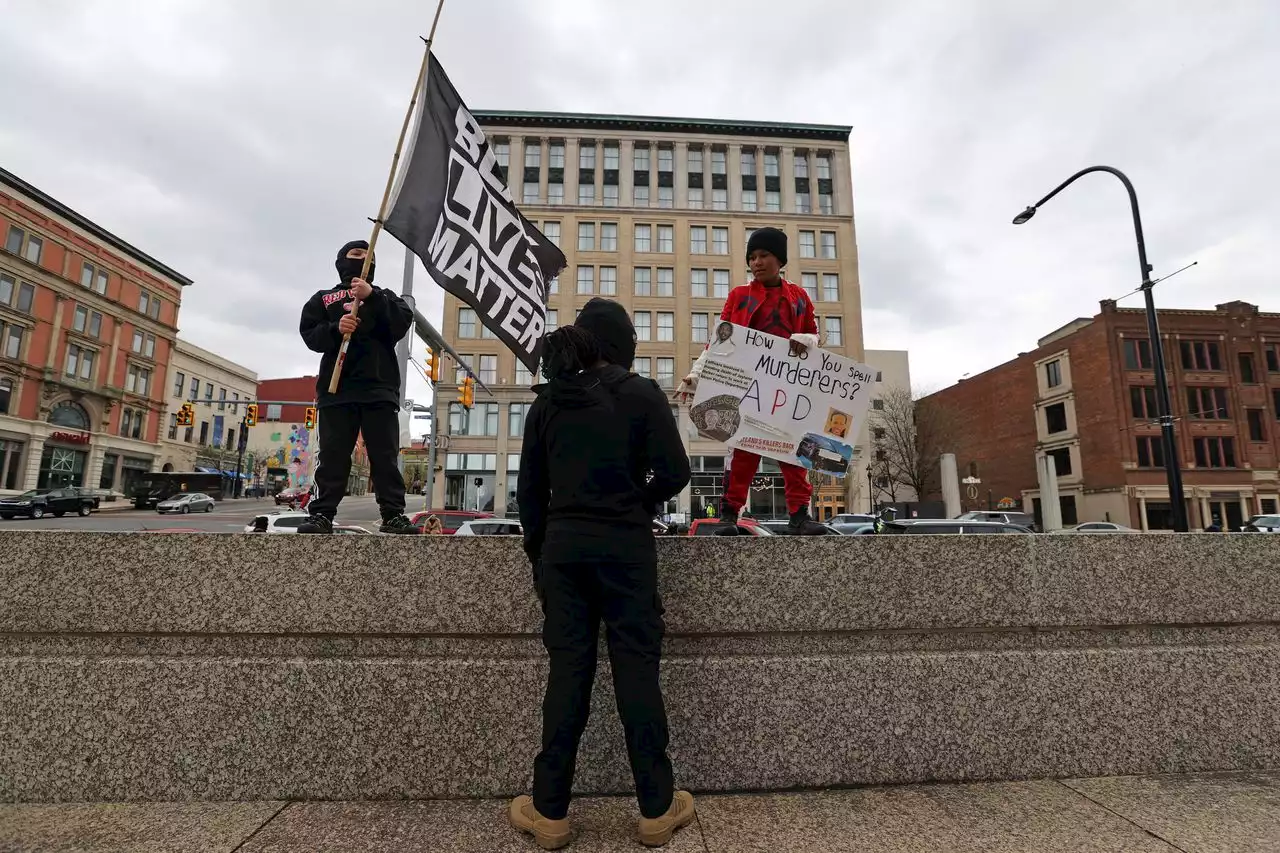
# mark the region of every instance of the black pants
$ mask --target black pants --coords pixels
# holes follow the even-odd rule
[[[564,818],[569,807],[579,741],[587,723],[595,671],[600,619],[605,622],[616,699],[642,816],[653,818],[666,813],[673,799],[673,771],[666,752],[669,738],[666,714],[659,683],[661,644],[665,628],[657,590],[656,559],[635,563],[606,562],[542,564],[539,581],[545,617],[543,638],[550,657],[550,671],[543,707],[542,750],[535,762],[533,797],[538,812],[550,819]]]
[[[372,483],[383,519],[403,514],[405,507],[405,489],[402,476],[398,469],[399,437],[398,406],[389,403],[343,403],[326,406],[319,411],[319,465],[314,475],[318,493],[307,508],[313,515],[323,515],[332,520],[345,493],[351,466],[351,458],[359,435],[363,434]]]

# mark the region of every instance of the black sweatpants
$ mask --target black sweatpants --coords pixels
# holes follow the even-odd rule
[[[579,741],[587,723],[597,659],[599,622],[605,622],[615,693],[642,816],[656,818],[668,811],[673,797],[673,770],[666,752],[669,739],[667,719],[659,683],[661,644],[665,628],[657,589],[656,558],[636,562],[542,563],[538,581],[545,616],[543,638],[550,657],[550,671],[543,707],[542,749],[534,765],[533,803],[542,815],[553,820],[565,817],[569,806]]]
[[[405,507],[405,490],[403,478],[398,468],[399,440],[398,407],[394,402],[379,403],[342,403],[325,406],[319,410],[319,465],[315,473],[317,494],[307,508],[311,514],[325,516],[332,520],[345,493],[351,466],[351,458],[359,435],[363,434],[372,483],[383,519],[403,514]]]

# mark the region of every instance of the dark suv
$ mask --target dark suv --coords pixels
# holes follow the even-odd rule
[[[78,488],[65,488],[61,489],[42,489],[32,490],[15,497],[0,499],[0,518],[8,520],[18,516],[24,516],[38,520],[48,513],[60,518],[67,513],[76,513],[83,517],[89,516],[93,510],[96,502],[95,498],[84,494]]]

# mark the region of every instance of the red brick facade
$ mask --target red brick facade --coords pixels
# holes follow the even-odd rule
[[[1057,458],[1064,523],[1109,519],[1140,528],[1168,527],[1168,493],[1160,445],[1145,311],[1103,303],[1101,313],[1089,320],[1078,320],[1045,338],[1035,350],[931,396],[932,401],[949,409],[956,423],[954,450],[962,478],[973,469],[982,480],[977,500],[962,496],[968,508],[980,508],[1009,496],[1032,512],[1039,498],[1036,458],[1050,452]],[[1214,523],[1230,528],[1253,513],[1277,511],[1280,495],[1280,314],[1262,313],[1247,303],[1231,302],[1206,311],[1168,310],[1159,312],[1184,489],[1193,529]]]

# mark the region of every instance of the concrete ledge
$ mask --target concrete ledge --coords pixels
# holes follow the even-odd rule
[[[1280,539],[1260,534],[1169,537],[866,537],[810,540],[686,540],[663,542],[662,587],[669,631],[664,676],[679,781],[698,790],[741,790],[904,782],[1141,774],[1280,767],[1280,729],[1272,711],[1280,691]],[[325,538],[17,532],[0,534],[0,693],[0,799],[13,801],[244,799],[352,799],[502,796],[526,789],[537,744],[545,667],[528,567],[514,542],[482,539]],[[621,793],[631,784],[604,665],[578,769],[583,792]]]

